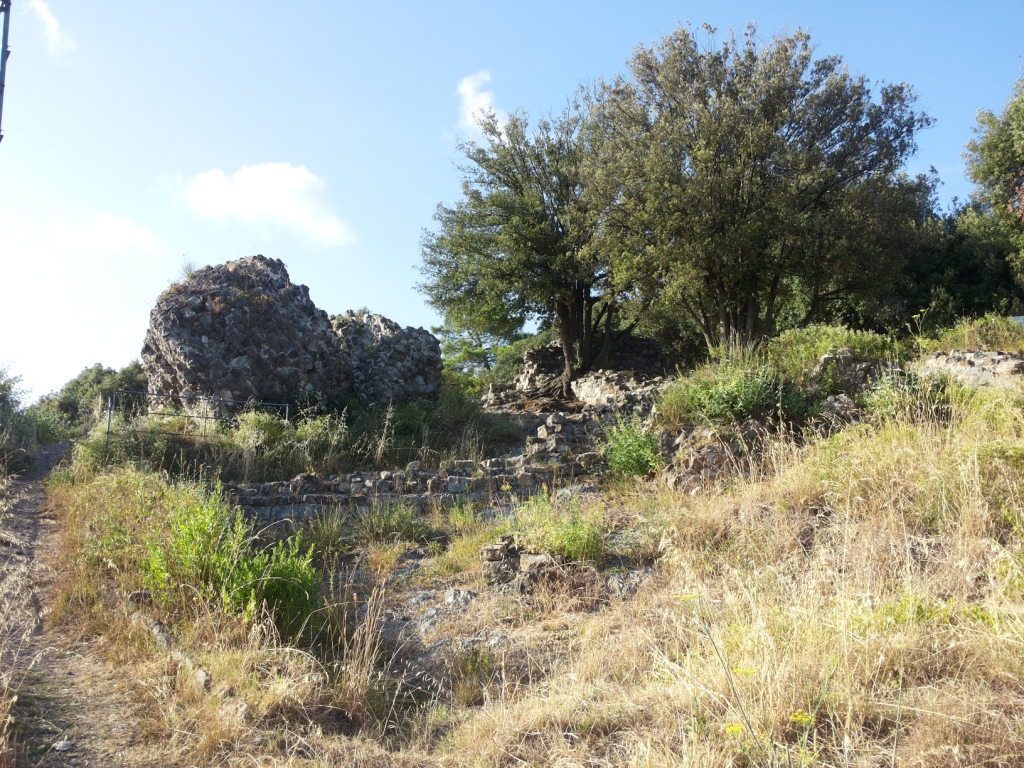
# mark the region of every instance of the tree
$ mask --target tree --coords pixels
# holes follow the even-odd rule
[[[983,212],[992,215],[1012,243],[1016,252],[1010,257],[1018,284],[1024,287],[1024,77],[1015,83],[1010,99],[1000,116],[985,110],[978,113],[976,131],[977,137],[966,145],[967,172],[970,179],[978,185],[974,195],[975,202]]]
[[[557,327],[565,364],[564,373],[552,387],[571,395],[571,381],[606,356],[612,341],[616,308],[621,297],[612,287],[608,259],[594,244],[596,222],[585,194],[583,172],[588,149],[583,136],[583,115],[570,107],[556,119],[540,121],[532,132],[525,114],[512,115],[503,127],[493,113],[479,121],[485,145],[471,142],[459,145],[468,162],[461,167],[463,199],[451,207],[440,205],[435,216],[439,230],[425,233],[422,241],[424,283],[420,287],[434,307],[459,329],[497,330],[505,336],[531,319]],[[594,340],[603,324],[603,345],[598,349]]]
[[[968,205],[958,207],[944,215],[935,215],[919,247],[908,250],[904,284],[899,288],[904,305],[902,323],[907,322],[912,314],[927,310],[922,320],[927,330],[953,325],[964,316],[978,317],[991,312],[1020,314],[1024,306],[1024,296],[1015,282],[1009,259],[1014,252],[1012,244],[999,222],[975,202]]]
[[[700,46],[691,28],[679,28],[651,49],[638,47],[628,65],[630,77],[600,84],[588,94],[593,162],[591,193],[601,211],[601,238],[613,254],[614,280],[629,285],[648,301],[674,303],[699,330],[710,350],[722,344],[754,345],[785,323],[807,324],[856,297],[890,288],[900,266],[899,244],[905,227],[912,227],[920,191],[899,170],[915,148],[914,135],[931,121],[913,109],[914,94],[907,85],[883,85],[876,100],[866,79],[849,75],[838,56],[814,60],[809,36],[801,31],[762,46],[751,26],[740,43],[731,35],[717,50],[711,47],[712,28],[705,27],[710,42]]]
[[[492,328],[459,324],[453,318],[447,317],[443,325],[430,330],[439,338],[444,362],[444,375],[456,381],[463,390],[471,394],[482,394],[490,383],[497,383],[500,379],[498,371],[500,357],[507,348],[528,336],[520,330],[502,331]]]

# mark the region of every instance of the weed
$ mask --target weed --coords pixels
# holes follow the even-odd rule
[[[521,534],[517,537],[528,549],[564,556],[568,562],[602,562],[607,551],[603,521],[598,510],[581,511],[576,505],[565,508],[556,508],[545,498],[536,496],[518,510],[515,523]]]
[[[706,365],[668,387],[662,392],[657,406],[660,419],[665,426],[670,427],[707,422],[718,424],[737,423],[749,418],[762,418],[774,414],[790,420],[801,421],[813,412],[813,406],[801,393],[796,384],[784,377],[772,366],[760,363],[752,365],[746,361],[727,360]]]
[[[655,470],[662,463],[657,436],[652,432],[644,429],[638,418],[627,420],[621,420],[607,431],[603,447],[603,455],[612,471],[621,475],[647,475]]]
[[[349,524],[350,537],[354,543],[365,544],[373,542],[382,543],[397,541],[406,541],[410,542],[425,541],[431,533],[430,524],[416,517],[411,507],[404,505],[376,503],[369,506],[357,509],[351,516]]]
[[[219,602],[222,609],[251,621],[265,602],[281,631],[290,635],[300,630],[315,609],[320,575],[312,566],[312,549],[302,551],[300,534],[278,543],[269,552],[253,550],[254,539],[251,529],[238,511],[222,500],[218,490],[197,503],[173,507],[163,530],[145,538],[147,556],[141,565],[145,582],[158,598],[170,603],[187,604],[196,599]],[[103,544],[103,549],[116,550],[130,546],[130,536],[126,530],[114,526]]]

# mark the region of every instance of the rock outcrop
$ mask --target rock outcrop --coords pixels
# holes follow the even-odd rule
[[[195,395],[232,400],[255,400],[285,402],[296,399],[328,401],[351,388],[353,380],[351,363],[325,312],[313,305],[306,286],[293,284],[282,261],[259,255],[200,269],[162,293],[152,311],[142,356],[150,392],[169,395]]]
[[[949,352],[937,352],[922,361],[918,367],[919,373],[924,376],[942,374],[948,375],[969,386],[1010,386],[1022,380],[1024,373],[1024,356],[1005,352],[967,351],[954,350]]]
[[[439,342],[432,334],[422,328],[402,327],[388,318],[375,314],[350,312],[330,318],[333,327],[353,361],[354,389],[359,398],[372,402],[402,401],[430,394],[437,390],[441,382],[442,360]]]
[[[607,371],[628,372],[647,377],[662,376],[673,368],[671,361],[657,342],[651,339],[631,335],[619,342],[609,356],[608,361],[600,370]],[[546,345],[529,350],[524,354],[524,365],[513,385],[518,392],[528,393],[540,390],[564,372],[564,362],[560,342],[556,340]],[[592,348],[601,349],[602,337],[597,337]],[[574,381],[574,392],[577,385]]]
[[[283,262],[259,255],[200,269],[162,293],[152,311],[142,356],[150,393],[173,396],[195,396],[222,400],[332,403],[350,393],[372,402],[402,401],[436,392],[441,380],[442,362],[439,341],[425,329],[403,328],[384,316],[351,312],[331,318],[311,302],[307,286],[292,284]],[[215,410],[238,410],[214,404]],[[187,399],[178,404],[194,410]]]

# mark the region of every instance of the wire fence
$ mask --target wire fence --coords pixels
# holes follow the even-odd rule
[[[108,462],[111,436],[114,431],[114,413],[119,412],[131,417],[124,420],[122,432],[136,434],[167,435],[205,439],[209,436],[208,423],[235,422],[240,411],[270,411],[282,414],[286,423],[290,420],[290,404],[250,400],[236,400],[210,396],[182,394],[171,395],[139,391],[117,389],[108,397],[107,406],[104,463]],[[188,432],[158,428],[160,418],[190,421],[201,427]],[[195,407],[183,407],[186,402]],[[139,421],[146,425],[140,429]]]

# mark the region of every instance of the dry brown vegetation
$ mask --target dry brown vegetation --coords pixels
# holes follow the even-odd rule
[[[16,592],[16,579],[5,573],[0,583],[0,768],[5,768],[13,764],[13,746],[10,733],[10,727],[12,720],[11,712],[16,699],[16,685],[13,668],[15,659],[19,649],[20,639],[15,628],[19,625],[18,615],[20,607]],[[4,536],[5,524],[12,501],[8,493],[12,478],[4,474],[0,466],[0,536]]]
[[[887,416],[808,445],[782,438],[767,451],[755,476],[693,496],[642,484],[620,485],[586,515],[605,518],[605,531],[635,532],[632,552],[658,553],[654,575],[633,599],[611,600],[597,571],[587,567],[529,597],[504,596],[478,584],[474,550],[496,532],[496,525],[469,520],[447,521],[447,540],[413,578],[388,578],[410,543],[373,544],[325,589],[323,630],[297,645],[283,641],[268,617],[244,620],[201,600],[164,618],[175,640],[170,654],[124,598],[140,577],[87,555],[101,526],[144,487],[153,516],[179,492],[164,480],[123,470],[54,482],[50,501],[63,512],[67,569],[58,619],[75,629],[104,636],[104,646],[146,703],[142,737],[167,750],[167,759],[206,765],[388,765],[873,766],[1024,765],[1024,506],[1024,420],[1019,392],[963,390],[950,384],[935,401],[895,396]],[[433,628],[433,639],[500,631],[505,642],[496,652],[479,645],[439,658],[435,685],[415,689],[395,675],[393,660],[403,652],[381,637],[382,613],[411,590],[468,585],[482,594],[470,608]],[[536,526],[544,505],[531,507],[523,519]],[[208,691],[196,674],[197,668],[211,673]]]

